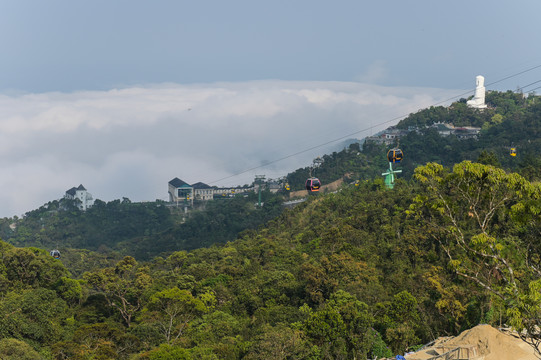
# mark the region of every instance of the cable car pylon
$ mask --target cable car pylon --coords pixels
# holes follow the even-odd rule
[[[258,207],[260,208],[262,207],[261,196],[261,192],[264,180],[265,180],[265,175],[255,175],[254,185],[255,184],[257,184],[258,188],[258,194],[259,192],[258,201]]]

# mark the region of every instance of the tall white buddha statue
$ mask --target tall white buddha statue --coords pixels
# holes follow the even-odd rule
[[[476,87],[473,100],[467,100],[467,105],[473,108],[483,109],[487,107],[485,103],[485,94],[484,77],[480,75],[479,74],[476,78]]]

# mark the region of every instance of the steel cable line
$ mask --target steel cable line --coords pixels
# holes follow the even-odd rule
[[[495,81],[491,83],[486,84],[485,86],[488,86],[496,84],[506,80],[512,78],[530,71],[541,67],[541,65],[538,65],[522,71],[518,73],[511,75],[499,80]]]
[[[526,88],[537,83],[541,82],[541,80],[540,80],[533,82],[529,84],[525,85],[521,87],[520,88],[521,92],[522,91]],[[532,91],[538,88],[540,87],[538,87],[532,90],[528,90],[531,91]]]
[[[541,88],[541,86],[539,86],[535,88],[528,91],[531,92]]]
[[[249,168],[240,172],[209,182],[210,184],[215,183],[235,177],[257,169],[259,169],[267,166],[302,154],[347,138],[373,129],[377,127],[409,116],[409,114],[405,114],[393,118],[370,126],[361,130],[353,132],[335,139],[311,147],[285,156],[274,160],[268,161],[263,164]],[[490,86],[520,75],[536,69],[541,68],[541,64],[535,66],[487,84],[485,86]],[[461,97],[465,95],[471,94],[472,89],[471,89],[463,93],[435,103],[429,106],[436,106]],[[526,86],[528,86],[537,83],[537,81]],[[536,90],[536,88],[530,91]]]

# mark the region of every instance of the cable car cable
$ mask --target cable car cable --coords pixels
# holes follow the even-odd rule
[[[537,80],[539,81],[536,81],[532,83],[525,85],[521,87],[520,88],[521,91],[523,91],[525,87],[526,89],[527,87],[537,83],[541,82],[541,80]]]
[[[541,67],[541,65],[536,65],[538,66],[535,66],[520,72],[506,77],[502,79],[489,83],[486,84],[485,87],[488,86],[496,84],[506,80],[512,78],[530,71]]]
[[[538,87],[537,87],[533,89],[529,90],[529,92],[532,92],[536,90],[541,88],[541,86],[540,86]]]

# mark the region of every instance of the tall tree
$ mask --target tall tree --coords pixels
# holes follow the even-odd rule
[[[151,323],[155,323],[164,337],[168,344],[177,339],[182,335],[189,322],[198,316],[207,312],[214,306],[215,298],[213,294],[209,292],[204,293],[199,297],[194,297],[188,290],[181,290],[176,287],[158,292],[151,296],[149,303],[147,307],[145,316]]]
[[[541,356],[541,274],[539,246],[529,237],[524,235],[524,227],[528,224],[539,224],[541,188],[539,184],[532,184],[516,173],[508,173],[492,166],[466,162],[455,165],[452,172],[438,164],[432,163],[416,169],[415,176],[426,188],[426,195],[418,195],[412,209],[416,213],[430,219],[426,228],[439,242],[449,260],[449,264],[457,274],[474,282],[505,301],[511,322],[524,340],[534,347],[537,354]]]
[[[87,282],[94,290],[104,294],[109,304],[119,311],[127,326],[130,327],[133,316],[142,306],[143,294],[152,281],[148,273],[148,267],[138,267],[136,260],[132,257],[127,256],[123,260],[119,261],[114,268],[106,268],[90,273],[85,273],[84,278]]]

